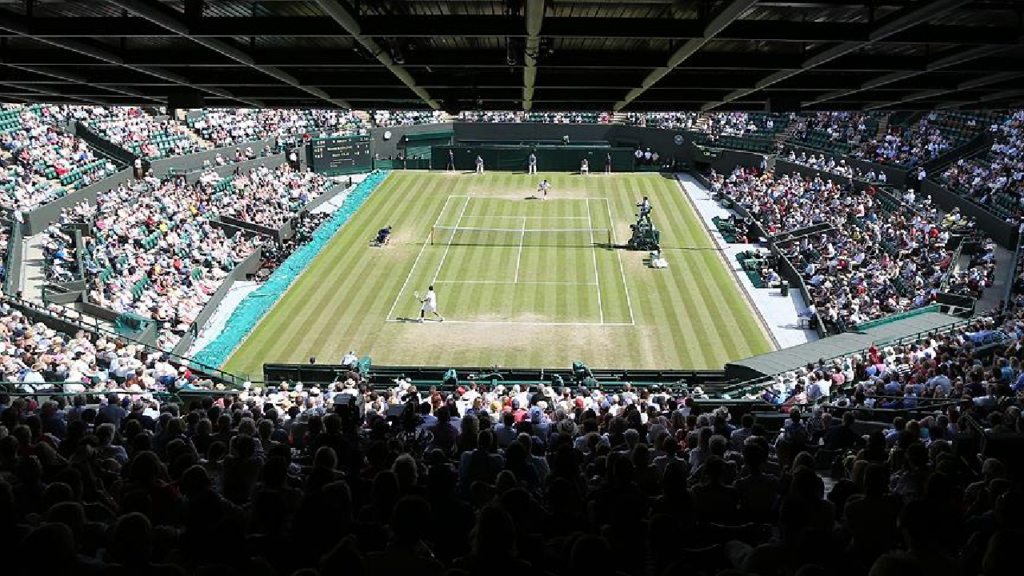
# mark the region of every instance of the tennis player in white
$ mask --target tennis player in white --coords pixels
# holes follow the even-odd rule
[[[437,311],[437,297],[433,285],[430,285],[425,295],[420,301],[422,305],[419,319],[419,323],[423,323],[425,315],[428,312],[434,314],[442,323],[444,319]]]
[[[543,192],[542,200],[545,200],[548,195],[548,191],[550,188],[550,184],[548,180],[544,178],[538,187],[538,192]]]

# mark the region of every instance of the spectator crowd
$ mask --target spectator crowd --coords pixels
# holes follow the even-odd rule
[[[1016,222],[1024,212],[1024,110],[1016,110],[1000,122],[993,123],[989,130],[995,140],[990,149],[979,155],[960,159],[942,174],[942,180],[953,190],[970,198],[977,203],[999,210],[1008,221]]]
[[[465,122],[490,123],[534,123],[557,124],[606,124],[612,122],[612,114],[608,112],[536,112],[514,111],[464,111],[459,114],[458,120]]]
[[[324,176],[307,171],[295,171],[287,164],[282,164],[276,169],[260,166],[249,171],[229,178],[230,183],[212,195],[211,203],[214,213],[273,229],[277,229],[296,216],[305,205],[333,187],[337,182]]]
[[[847,163],[845,158],[841,158],[837,161],[835,157],[822,152],[818,153],[812,151],[809,155],[806,150],[791,149],[779,156],[781,159],[817,170],[848,179],[855,179],[882,184],[887,182],[885,171],[870,169],[866,173],[860,168]]]
[[[0,172],[0,206],[9,210],[29,211],[117,172],[117,166],[106,159],[97,157],[93,150],[82,140],[60,130],[53,124],[52,107],[39,105],[30,106],[5,104],[0,109],[0,118],[11,123],[12,127],[0,133],[0,158],[4,167]]]
[[[43,561],[50,573],[266,574],[477,574],[628,575],[735,574],[1010,575],[1016,570],[1014,550],[1024,514],[1019,467],[1012,461],[962,451],[970,435],[1019,435],[1024,325],[1017,320],[985,321],[903,346],[888,347],[782,374],[750,399],[778,407],[785,420],[717,407],[697,389],[629,386],[606,390],[593,379],[535,384],[463,383],[425,389],[400,379],[389,386],[368,386],[355,369],[323,388],[293,383],[178,398],[151,391],[207,385],[163,357],[86,334],[61,335],[4,306],[0,311],[4,370],[45,388],[47,379],[81,391],[70,399],[0,395],[0,542],[12,575],[35,573]],[[875,419],[882,407],[904,411],[891,423]]]
[[[228,274],[260,245],[266,245],[267,237],[250,237],[218,222],[224,216],[276,230],[300,214],[305,205],[336,185],[335,181],[313,173],[295,171],[286,163],[272,169],[262,166],[223,177],[209,170],[192,184],[184,177],[158,179],[151,176],[119,186],[99,195],[95,204],[83,202],[63,211],[59,222],[45,230],[44,251],[51,281],[62,282],[86,279],[91,302],[119,313],[132,313],[159,322],[159,348],[169,351],[186,332]],[[84,270],[79,271],[73,227],[83,228],[81,258]]]
[[[196,152],[209,148],[210,144],[205,144],[185,125],[170,117],[152,115],[141,107],[130,107],[84,106],[70,109],[66,115],[72,119],[80,121],[102,138],[142,158],[152,160]]]
[[[936,160],[945,153],[965,144],[986,129],[990,120],[999,117],[994,113],[984,113],[930,112],[909,125],[889,125],[887,130],[882,136],[868,140],[852,151],[852,155],[865,160],[907,168],[917,167],[930,161]]]
[[[143,180],[122,185],[99,195],[94,206],[83,206],[74,214],[68,214],[66,219],[91,225],[85,239],[84,263],[90,299],[93,303],[119,313],[129,312],[157,321],[160,327],[159,346],[168,351],[189,329],[193,321],[230,271],[254,250],[256,241],[248,239],[242,234],[229,235],[213,223],[209,196],[203,183],[190,184],[183,178],[164,180],[148,177]]]
[[[889,197],[871,187],[857,192],[850,185],[817,176],[805,177],[797,173],[780,175],[753,169],[738,168],[728,176],[712,174],[713,192],[730,198],[749,213],[769,235],[779,238],[781,248],[803,277],[812,298],[815,312],[830,330],[843,331],[860,323],[929,304],[945,286],[955,265],[953,251],[948,246],[952,234],[969,230],[973,224],[954,213],[944,218],[927,198],[918,200],[911,190],[902,199]],[[979,263],[985,279],[976,285],[979,291],[990,285],[995,261]],[[787,243],[786,234],[814,226],[820,227]]]
[[[364,133],[365,128],[359,115],[353,111],[313,109],[260,109],[224,108],[195,111],[188,116],[186,123],[204,139],[217,147],[235,146],[252,141],[276,138],[279,145],[297,145],[316,137],[329,137]]]
[[[369,113],[372,124],[378,127],[410,126],[414,125],[438,123],[442,122],[446,117],[445,113],[440,111],[394,110],[374,110]]]
[[[726,136],[770,135],[785,127],[791,119],[791,115],[780,114],[735,112],[666,112],[628,113],[626,120],[630,125],[644,127],[693,131],[715,138]]]
[[[819,112],[797,116],[791,140],[818,148],[832,150],[845,154],[874,138],[878,127],[879,118],[869,113],[851,112]]]

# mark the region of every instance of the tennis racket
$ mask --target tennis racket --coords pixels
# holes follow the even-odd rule
[[[420,301],[420,296],[418,291],[414,291],[414,296],[417,301]]]

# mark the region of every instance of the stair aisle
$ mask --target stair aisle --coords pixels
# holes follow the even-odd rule
[[[46,283],[45,261],[43,249],[44,235],[41,233],[24,239],[22,244],[23,254],[22,265],[23,269],[21,274],[23,298],[36,303],[42,303],[43,287]]]
[[[879,121],[875,136],[876,139],[880,139],[885,136],[888,130],[890,116],[887,114]]]

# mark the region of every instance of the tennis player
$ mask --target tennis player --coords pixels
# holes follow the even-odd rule
[[[425,314],[429,312],[439,319],[442,323],[444,319],[437,311],[437,297],[433,285],[430,285],[425,295],[420,301],[422,303],[419,320],[419,324],[425,322]]]
[[[538,192],[542,194],[542,199],[546,199],[550,185],[549,180],[545,179],[538,185]]]

